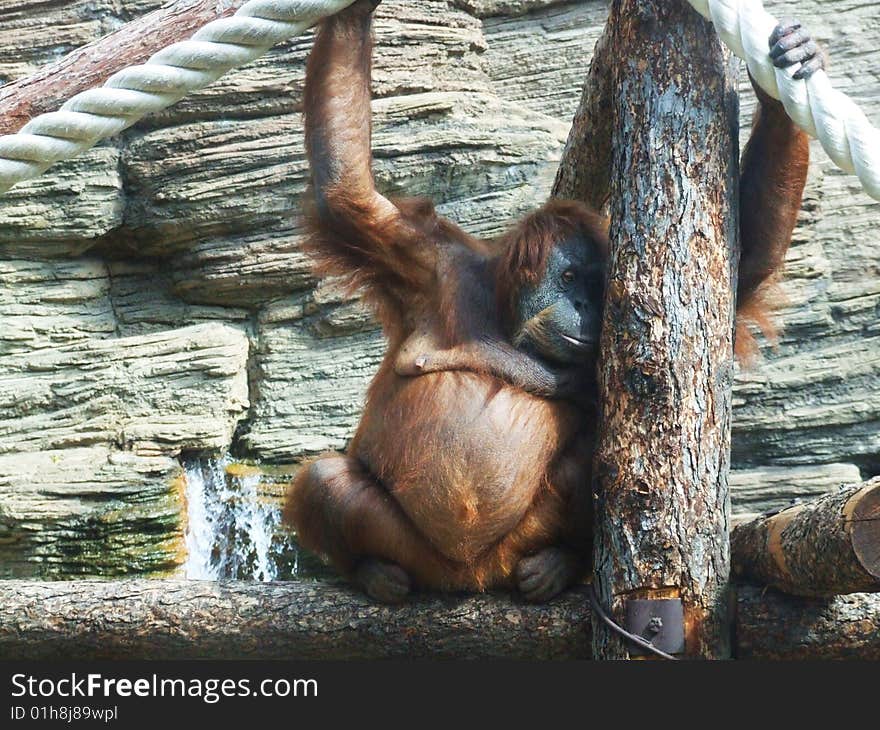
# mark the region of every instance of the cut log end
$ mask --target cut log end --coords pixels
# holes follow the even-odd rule
[[[866,488],[856,501],[851,514],[851,540],[854,553],[865,571],[880,583],[880,480],[875,480],[872,486]]]
[[[819,597],[843,594],[880,591],[880,477],[862,485],[856,485],[768,516],[737,526],[731,537],[731,549],[734,572],[738,576],[768,585],[794,595]]]

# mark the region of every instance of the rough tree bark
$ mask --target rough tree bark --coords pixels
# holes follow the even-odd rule
[[[552,192],[552,197],[584,201],[597,210],[606,213],[610,186],[612,125],[612,116],[609,112],[614,92],[612,81],[613,58],[611,52],[611,28],[610,23],[597,42],[580,103],[574,119],[562,157]]]
[[[595,584],[602,603],[619,624],[623,624],[627,599],[681,598],[684,606],[685,653],[690,657],[725,658],[730,652],[727,608],[729,503],[727,479],[729,466],[732,365],[733,296],[738,245],[738,106],[732,65],[710,25],[681,0],[614,0],[610,16],[608,49],[614,60],[611,101],[604,105],[612,126],[611,185],[611,255],[600,373],[603,430],[596,455],[593,478],[597,501],[595,540]],[[630,647],[598,621],[593,620],[595,658],[628,658]]]
[[[731,552],[734,573],[738,576],[772,586],[787,593],[803,596],[831,596],[837,594],[880,591],[880,478],[806,503],[793,506],[774,515],[737,526],[731,537]]]
[[[845,659],[880,660],[880,594],[855,594],[818,599],[788,596],[762,587],[740,586],[737,591],[736,654],[737,659],[774,659],[795,660],[818,659]]]
[[[431,596],[397,607],[379,606],[345,587],[323,583],[256,583],[147,580],[48,582],[11,580],[2,582],[3,596],[0,605],[0,657],[7,660],[46,659],[96,660],[101,659],[344,659],[421,658],[582,659],[590,657],[590,617],[585,589],[572,591],[546,606],[524,605],[505,596]],[[745,585],[739,590],[736,655],[741,658],[880,658],[880,594],[856,594],[820,600],[799,598]]]
[[[0,604],[0,657],[7,659],[237,659],[248,658],[273,659],[488,658],[522,659],[590,658],[588,601],[584,591],[572,591],[547,606],[526,605],[498,595],[426,597],[398,607],[380,606],[348,588],[322,583],[298,582],[286,583],[214,582],[147,580],[51,582],[3,580]]]
[[[14,134],[31,119],[40,114],[57,110],[64,102],[81,91],[102,85],[113,74],[126,67],[142,63],[162,48],[190,37],[200,28],[213,20],[234,14],[247,0],[176,0],[149,14],[125,24],[119,30],[76,50],[57,63],[49,65],[33,75],[6,85],[0,88],[0,134]]]

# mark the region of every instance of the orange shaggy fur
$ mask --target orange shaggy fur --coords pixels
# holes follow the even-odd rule
[[[477,240],[435,213],[432,203],[422,199],[388,200],[376,192],[370,167],[370,4],[361,2],[323,23],[308,64],[305,105],[307,147],[311,164],[315,205],[310,217],[312,250],[320,275],[343,275],[376,310],[389,341],[386,356],[368,391],[363,416],[347,454],[325,454],[301,469],[289,492],[283,519],[297,529],[300,544],[327,555],[342,573],[352,574],[364,558],[377,558],[400,565],[419,587],[443,589],[480,589],[514,584],[516,566],[523,558],[550,546],[566,545],[588,563],[591,527],[589,483],[596,413],[565,401],[538,397],[494,375],[478,358],[470,368],[431,371],[413,378],[397,371],[397,360],[410,338],[419,337],[441,348],[465,347],[508,333],[518,294],[541,280],[553,245],[574,235],[607,259],[606,221],[581,203],[554,200],[524,219],[496,243]],[[806,173],[808,142],[773,102],[764,100],[743,165],[741,221],[743,249],[738,292],[740,307],[739,347],[747,352],[755,346],[743,323],[749,319],[771,332],[764,286],[781,267],[796,217]]]

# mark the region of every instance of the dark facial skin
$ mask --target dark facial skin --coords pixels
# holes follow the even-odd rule
[[[596,355],[601,325],[605,266],[595,247],[579,238],[572,238],[562,242],[554,248],[549,258],[544,276],[536,287],[523,289],[518,305],[518,319],[514,341],[517,347],[547,360],[564,365],[573,365],[585,362]]]

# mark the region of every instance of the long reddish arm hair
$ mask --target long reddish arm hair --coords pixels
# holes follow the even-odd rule
[[[425,227],[434,224],[433,206],[412,201],[397,206],[376,190],[372,170],[371,135],[371,100],[372,3],[363,1],[322,22],[308,62],[304,102],[306,147],[312,175],[313,205],[307,216],[311,235],[307,247],[315,259],[319,274],[344,276],[352,289],[359,288],[375,308],[387,329],[393,329],[405,318],[407,292],[424,291],[434,276],[435,249]]]
[[[437,294],[437,242],[454,240],[474,249],[478,244],[457,227],[436,215],[429,200],[390,200],[376,190],[372,171],[370,86],[372,46],[371,30],[373,2],[365,0],[322,22],[308,65],[305,94],[306,146],[311,168],[314,204],[308,216],[311,234],[308,246],[322,275],[341,275],[374,306],[390,338],[400,332],[415,299]],[[757,347],[747,324],[757,324],[770,338],[775,334],[770,315],[773,304],[773,283],[783,264],[797,217],[808,168],[809,140],[788,118],[780,104],[756,88],[761,103],[743,159],[740,220],[742,247],[738,288],[737,353],[748,357]],[[511,301],[528,278],[540,277],[543,255],[554,238],[574,226],[599,244],[606,241],[603,221],[579,204],[555,201],[523,221],[505,237],[495,290],[500,314],[509,316]]]
[[[748,324],[755,324],[772,340],[777,332],[772,319],[772,311],[779,299],[775,285],[782,270],[800,208],[809,166],[809,137],[790,120],[781,104],[754,85],[760,102],[754,119],[752,133],[743,156],[740,189],[740,228],[742,249],[737,290],[737,353],[746,358],[756,353],[757,345]]]

